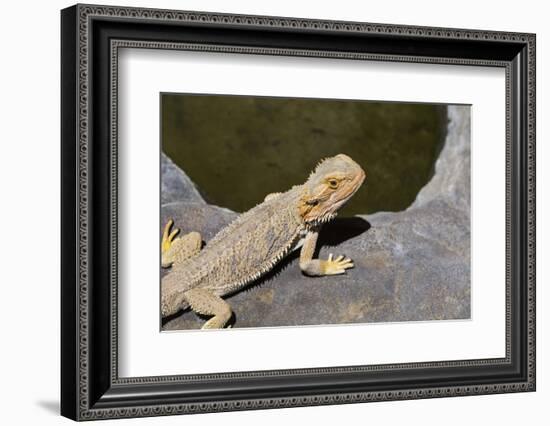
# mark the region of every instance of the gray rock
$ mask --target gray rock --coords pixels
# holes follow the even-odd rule
[[[436,162],[434,176],[419,192],[414,202],[408,210],[420,207],[435,199],[444,200],[454,208],[462,210],[469,214],[470,204],[470,106],[448,106],[448,128],[446,140],[442,150]]]
[[[396,213],[382,212],[371,215],[337,219],[322,228],[320,258],[326,258],[329,253],[344,254],[354,260],[355,268],[340,276],[314,278],[303,276],[298,266],[297,252],[284,260],[276,269],[253,285],[229,298],[235,313],[234,327],[282,326],[346,323],[415,321],[463,319],[470,317],[470,240],[469,113],[467,107],[451,106],[449,110],[448,135],[436,165],[434,177],[419,193],[414,203],[405,211]],[[185,224],[184,231],[199,230],[206,241],[236,215],[228,210],[203,204],[191,204],[183,202],[162,207],[163,224],[169,216],[176,216],[176,223]],[[185,312],[165,323],[164,329],[196,329],[205,321],[192,312]]]
[[[175,202],[162,205],[161,212],[161,223],[164,225],[171,218],[175,221],[175,226],[179,228],[183,234],[193,231],[199,231],[204,241],[210,241],[218,231],[238,216],[238,214],[227,209],[207,204],[203,202]]]
[[[180,202],[205,203],[194,183],[191,180],[179,167],[175,165],[169,157],[165,154],[161,152],[161,205],[177,201]]]

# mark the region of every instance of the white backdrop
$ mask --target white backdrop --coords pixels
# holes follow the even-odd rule
[[[331,366],[505,357],[505,227],[505,74],[502,68],[330,60],[314,58],[271,57],[263,55],[233,55],[214,53],[124,49],[119,54],[119,189],[122,196],[119,203],[119,340],[119,373],[122,377],[321,367]],[[195,333],[159,333],[158,249],[159,197],[159,93],[166,92],[312,97],[465,104],[471,104],[472,207],[471,212],[472,231],[471,250],[472,255],[471,284],[472,311],[470,320],[363,324],[314,327],[249,328]],[[219,347],[232,347],[223,358],[219,359]],[[185,351],[190,347],[201,348],[201,351]],[[186,363],[182,362],[181,352],[186,352]]]
[[[0,232],[1,278],[0,317],[2,328],[1,376],[2,418],[4,424],[69,424],[57,415],[59,399],[59,223],[59,9],[73,3],[54,0],[48,2],[28,1],[3,5],[2,46],[2,62],[0,84],[0,103],[2,111],[0,166],[1,209]],[[477,424],[482,419],[498,425],[543,424],[544,420],[535,421],[536,416],[547,415],[547,402],[550,398],[550,370],[547,366],[549,334],[548,291],[545,287],[550,277],[549,226],[543,219],[550,217],[550,171],[546,165],[550,159],[548,116],[550,109],[547,77],[550,73],[550,29],[545,18],[548,14],[541,1],[462,1],[443,5],[438,1],[416,1],[358,2],[342,0],[335,2],[272,0],[260,2],[240,0],[225,1],[221,0],[151,0],[113,1],[105,0],[101,3],[138,6],[392,23],[535,32],[537,36],[538,174],[538,234],[538,389],[536,393],[306,408],[149,419],[119,420],[120,424],[165,424],[214,425],[223,422],[229,425],[246,425],[312,422],[327,424],[357,420],[375,424],[393,424],[452,425]]]

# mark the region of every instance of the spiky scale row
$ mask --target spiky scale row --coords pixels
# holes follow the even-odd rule
[[[309,227],[300,216],[297,206],[303,191],[302,186],[295,186],[290,190],[258,205],[240,216],[216,235],[199,254],[179,266],[174,267],[164,278],[162,283],[163,305],[163,315],[174,313],[182,307],[182,294],[192,288],[202,288],[210,290],[221,296],[233,293],[253,282],[268,272],[292,250]]]
[[[197,303],[196,298],[203,299],[222,296],[232,293],[251,283],[270,270],[293,248],[299,246],[300,240],[308,235],[317,235],[318,229],[322,224],[334,218],[336,212],[355,192],[361,186],[366,175],[359,165],[346,155],[340,154],[334,157],[322,160],[317,166],[304,185],[296,186],[284,193],[266,197],[264,202],[245,213],[217,234],[201,253],[175,266],[162,282],[162,312],[165,317],[184,307],[186,303]],[[306,270],[314,275],[323,275],[323,270],[319,269],[320,261],[310,262],[315,267]],[[341,184],[331,184],[338,178]]]

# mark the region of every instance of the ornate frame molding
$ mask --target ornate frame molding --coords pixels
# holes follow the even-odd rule
[[[301,19],[83,5],[78,5],[63,11],[62,45],[64,74],[71,76],[69,87],[62,93],[64,117],[75,121],[63,128],[63,177],[73,180],[63,183],[63,210],[67,216],[74,215],[74,223],[64,226],[62,255],[64,275],[62,288],[66,295],[62,302],[62,340],[64,358],[71,360],[62,373],[62,414],[80,420],[314,405],[527,391],[535,390],[535,36],[531,34]],[[363,60],[437,63],[502,67],[506,68],[506,147],[507,201],[506,224],[507,255],[506,266],[506,358],[500,359],[466,360],[462,361],[274,371],[185,376],[169,376],[121,379],[117,373],[117,210],[117,127],[118,49],[123,47],[189,50],[246,54],[284,55]],[[110,161],[109,188],[109,266],[109,317],[101,320],[110,327],[104,331],[111,348],[109,357],[95,353],[91,341],[104,339],[100,332],[92,329],[98,316],[91,303],[94,228],[91,223],[99,202],[92,191],[96,183],[91,161],[95,94],[99,85],[92,75],[94,58],[93,22],[109,22],[111,26],[131,22],[154,26],[167,24],[205,28],[214,27],[230,30],[253,29],[257,31],[276,30],[297,36],[310,32],[331,35],[371,36],[389,40],[430,41],[506,46],[506,52],[521,51],[516,56],[498,58],[421,55],[315,49],[247,46],[191,42],[109,38],[108,67]],[[525,323],[524,345],[519,348],[526,357],[517,380],[465,385],[428,386],[424,388],[403,386],[388,390],[321,392],[308,395],[277,395],[263,398],[238,398],[197,401],[140,400],[132,396],[132,388],[150,386],[152,396],[159,386],[222,380],[313,375],[324,377],[336,374],[368,372],[512,365],[517,353],[513,353],[512,339],[519,339],[514,333],[519,314]],[[524,313],[512,309],[512,299],[518,297],[518,289],[512,287],[512,281],[522,277],[526,278],[522,292],[525,298]],[[515,270],[511,260],[518,248],[522,254],[520,261],[523,275]],[[525,127],[523,136],[513,120],[517,114]],[[92,363],[90,358],[102,358],[102,362]],[[522,208],[520,222],[515,208]],[[521,146],[513,148],[516,138]],[[526,228],[517,236],[518,227]],[[102,376],[97,383],[94,375]]]

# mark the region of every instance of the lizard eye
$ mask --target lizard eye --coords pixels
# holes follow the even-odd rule
[[[338,181],[335,179],[329,179],[328,182],[330,188],[332,189],[336,189],[338,186]]]

